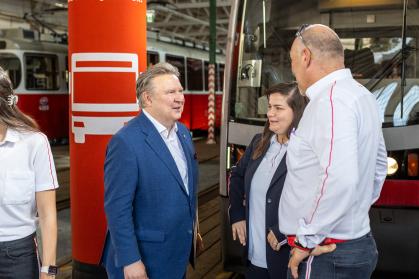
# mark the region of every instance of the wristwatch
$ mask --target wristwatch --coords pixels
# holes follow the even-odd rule
[[[53,265],[48,265],[50,266],[42,266],[40,272],[45,273],[47,273],[47,275],[52,276],[56,276],[58,272],[58,267]]]

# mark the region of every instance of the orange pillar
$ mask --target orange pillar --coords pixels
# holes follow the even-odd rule
[[[68,0],[69,30],[69,60],[70,78],[69,82],[70,98],[70,179],[73,266],[73,278],[105,278],[104,272],[99,265],[106,229],[104,206],[103,166],[106,147],[110,137],[134,116],[138,114],[135,91],[135,84],[138,73],[146,69],[146,0]]]

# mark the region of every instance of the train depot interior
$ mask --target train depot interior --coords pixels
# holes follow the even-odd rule
[[[238,162],[254,135],[262,130],[266,119],[267,103],[264,93],[266,89],[280,82],[293,81],[289,51],[299,25],[320,23],[332,27],[339,36],[344,47],[345,66],[351,69],[353,76],[376,96],[388,153],[389,171],[382,197],[370,210],[371,226],[380,252],[377,268],[372,278],[377,279],[419,278],[419,176],[418,172],[419,138],[419,0],[129,0],[0,0],[0,65],[7,73],[19,98],[18,105],[21,110],[34,118],[49,139],[60,186],[56,191],[58,226],[57,264],[59,268],[57,279],[107,278],[103,273],[81,274],[83,257],[99,259],[83,250],[87,238],[80,234],[85,233],[94,239],[89,243],[99,250],[104,233],[103,223],[94,223],[96,219],[104,220],[103,205],[96,202],[103,200],[103,186],[98,185],[82,194],[74,181],[85,181],[86,185],[103,181],[103,159],[107,143],[114,133],[140,111],[135,98],[135,82],[127,83],[128,78],[160,62],[169,62],[178,68],[185,99],[184,111],[180,120],[191,132],[199,164],[198,205],[200,231],[204,241],[204,249],[198,256],[195,268],[188,266],[186,279],[214,279],[243,278],[242,247],[231,239],[231,227],[228,221],[228,180],[232,166]],[[89,19],[89,8],[99,9],[111,2],[116,7],[126,3],[143,5],[141,42],[137,42],[136,33],[129,36],[130,25],[116,30],[118,24],[91,12],[97,23]],[[118,72],[125,73],[121,87],[129,91],[121,113],[115,110],[106,115],[104,107],[115,100],[119,89],[114,75],[103,65],[111,61],[120,64]],[[142,47],[135,62],[126,67],[125,56],[111,55],[125,43],[112,41],[125,36]],[[88,82],[91,72],[104,74],[96,80],[105,89],[93,96],[76,94],[83,86],[76,79]],[[85,162],[95,162],[97,166],[84,170],[83,177],[77,172]],[[99,26],[97,32],[84,32],[82,24]],[[75,8],[81,1],[87,3],[81,16]],[[80,47],[90,58],[74,55]],[[93,223],[81,222],[78,216],[87,216]],[[115,10],[112,14],[114,21],[121,17]],[[80,43],[81,32],[86,38]],[[106,128],[99,131],[98,123]],[[96,90],[93,83],[88,89]],[[96,145],[95,137],[101,137]],[[92,58],[96,64],[90,65]]]

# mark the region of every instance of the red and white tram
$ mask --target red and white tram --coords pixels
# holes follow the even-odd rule
[[[0,66],[7,71],[14,85],[14,89],[19,98],[18,106],[21,110],[30,115],[37,121],[41,129],[52,142],[59,141],[67,142],[69,130],[68,110],[69,106],[68,73],[68,62],[67,45],[39,41],[33,31],[22,29],[6,29],[0,31]],[[194,131],[208,129],[208,51],[202,48],[195,47],[184,42],[175,43],[161,40],[150,34],[147,43],[147,54],[148,66],[164,61],[171,63],[179,68],[181,76],[181,82],[184,88],[185,98],[185,107],[181,121],[189,128]],[[220,53],[217,57],[215,85],[216,93],[216,128],[220,125],[221,106],[224,71],[224,56]]]
[[[37,41],[34,32],[22,29],[8,29],[6,30],[1,30],[2,36],[0,36],[0,65],[9,75],[14,86],[14,90],[19,97],[18,106],[21,110],[30,115],[38,122],[42,131],[52,140],[68,139],[68,105],[69,103],[67,75],[67,45]]]
[[[243,248],[232,240],[231,227],[228,221],[228,178],[231,167],[238,161],[255,133],[262,131],[266,116],[266,99],[263,91],[274,84],[294,79],[290,68],[289,50],[297,29],[301,24],[320,23],[333,27],[340,37],[345,48],[345,65],[352,70],[353,75],[375,95],[381,111],[382,127],[388,153],[389,170],[380,198],[373,206],[370,212],[371,227],[376,239],[379,252],[378,270],[386,272],[401,272],[419,275],[419,266],[417,262],[419,255],[419,97],[419,9],[417,4],[413,4],[409,1],[407,12],[403,13],[403,1],[354,1],[306,0],[302,1],[284,0],[232,0],[226,54],[226,68],[221,129],[220,178],[220,191],[223,215],[223,261],[225,270],[238,271],[244,270],[241,258]]]

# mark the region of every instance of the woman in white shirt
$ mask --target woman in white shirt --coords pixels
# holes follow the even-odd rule
[[[241,159],[236,166],[232,168],[229,192],[230,206],[229,215],[232,226],[233,240],[238,239],[245,248],[247,265],[246,279],[267,279],[272,278],[279,279],[287,277],[287,268],[290,250],[286,242],[286,237],[278,231],[278,206],[287,171],[285,161],[286,150],[290,134],[297,126],[308,100],[300,94],[296,83],[282,83],[268,89],[266,93],[268,100],[267,120],[263,133],[255,136]]]
[[[11,81],[4,70],[0,66],[0,221],[0,278],[11,279],[53,278],[56,273],[56,265],[57,222],[56,213],[55,190],[58,186],[53,158],[47,137],[39,131],[38,127],[34,120],[20,111],[16,105],[18,96],[14,94]],[[38,216],[42,237],[42,260],[38,255],[38,249],[36,241],[36,229],[38,222]]]

